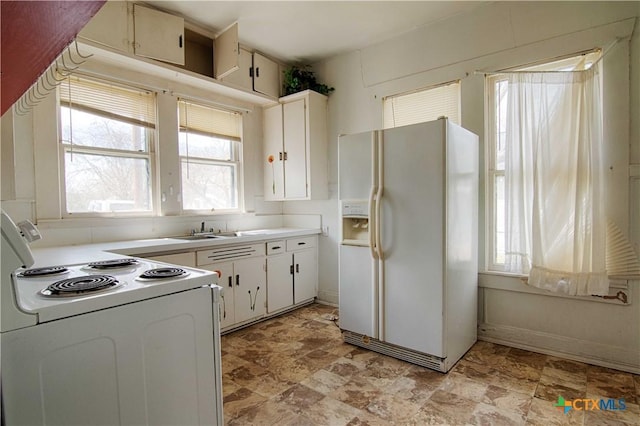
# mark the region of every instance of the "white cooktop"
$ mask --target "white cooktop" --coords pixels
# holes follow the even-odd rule
[[[16,290],[17,300],[20,309],[28,313],[37,314],[40,323],[156,297],[217,283],[217,275],[213,272],[155,262],[144,259],[123,257],[136,260],[132,265],[122,267],[103,269],[93,269],[86,264],[72,265],[60,265],[68,269],[67,273],[38,277],[25,277],[21,275],[24,269],[17,269],[11,278]],[[107,275],[112,277],[117,281],[117,285],[111,288],[92,293],[62,297],[54,297],[43,295],[41,290],[58,281],[97,275]],[[154,279],[143,279],[139,276],[146,271],[159,269],[160,268],[180,268],[186,273],[178,277]]]

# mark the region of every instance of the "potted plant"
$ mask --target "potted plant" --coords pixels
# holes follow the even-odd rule
[[[310,70],[308,65],[294,65],[284,71],[283,87],[285,96],[305,90],[312,90],[327,96],[335,88],[317,82],[314,72]]]

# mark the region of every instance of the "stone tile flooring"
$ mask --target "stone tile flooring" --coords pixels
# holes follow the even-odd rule
[[[222,337],[223,386],[225,425],[442,425],[482,424],[488,425],[640,425],[640,376],[600,367],[480,341],[476,343],[447,375],[343,343],[339,329],[325,314],[337,314],[337,308],[315,304]],[[624,400],[625,410],[571,410],[566,414],[555,406],[560,395],[566,400],[611,398]]]

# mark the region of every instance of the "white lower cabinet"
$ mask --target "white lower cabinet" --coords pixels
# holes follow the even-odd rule
[[[218,285],[223,289],[219,307],[220,311],[221,331],[226,332],[269,317],[287,310],[313,301],[317,294],[318,274],[317,249],[317,236],[313,235],[258,243],[221,245],[195,251],[152,256],[146,257],[151,260],[214,271],[219,273]]]
[[[260,244],[244,246],[221,246],[217,248],[197,252],[197,267],[208,270],[219,272],[220,277],[218,283],[223,289],[220,306],[221,330],[235,325],[258,319],[266,314],[266,300],[267,288],[265,267],[264,246]]]
[[[317,282],[318,278],[317,259],[317,248],[310,248],[293,253],[294,275],[294,305],[316,297],[317,293]]]
[[[267,282],[268,286],[267,303],[267,310],[269,314],[280,311],[294,305],[312,300],[316,297],[318,276],[316,242],[318,238],[314,236],[271,242],[267,243]]]
[[[219,282],[223,289],[221,304],[221,329],[262,316],[266,313],[265,303],[267,294],[264,266],[264,258],[251,258],[229,262],[216,263],[202,268],[209,270],[220,271],[221,276]]]
[[[291,271],[292,258],[291,254],[280,254],[267,257],[267,281],[268,285],[267,306],[268,313],[276,312],[293,305],[293,285]]]

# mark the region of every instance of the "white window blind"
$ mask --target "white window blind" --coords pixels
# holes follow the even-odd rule
[[[180,130],[194,133],[198,133],[209,136],[223,138],[240,142],[241,138],[242,118],[241,114],[207,107],[183,100],[179,100],[179,120]]]
[[[460,83],[457,81],[436,87],[413,92],[386,97],[383,101],[383,112],[384,128],[390,128],[435,120],[442,116],[447,116],[452,122],[460,124]]]
[[[60,100],[62,105],[105,117],[115,119],[150,128],[155,128],[156,117],[155,94],[144,90],[133,90],[105,82],[99,82],[75,76],[70,76],[59,86]]]

